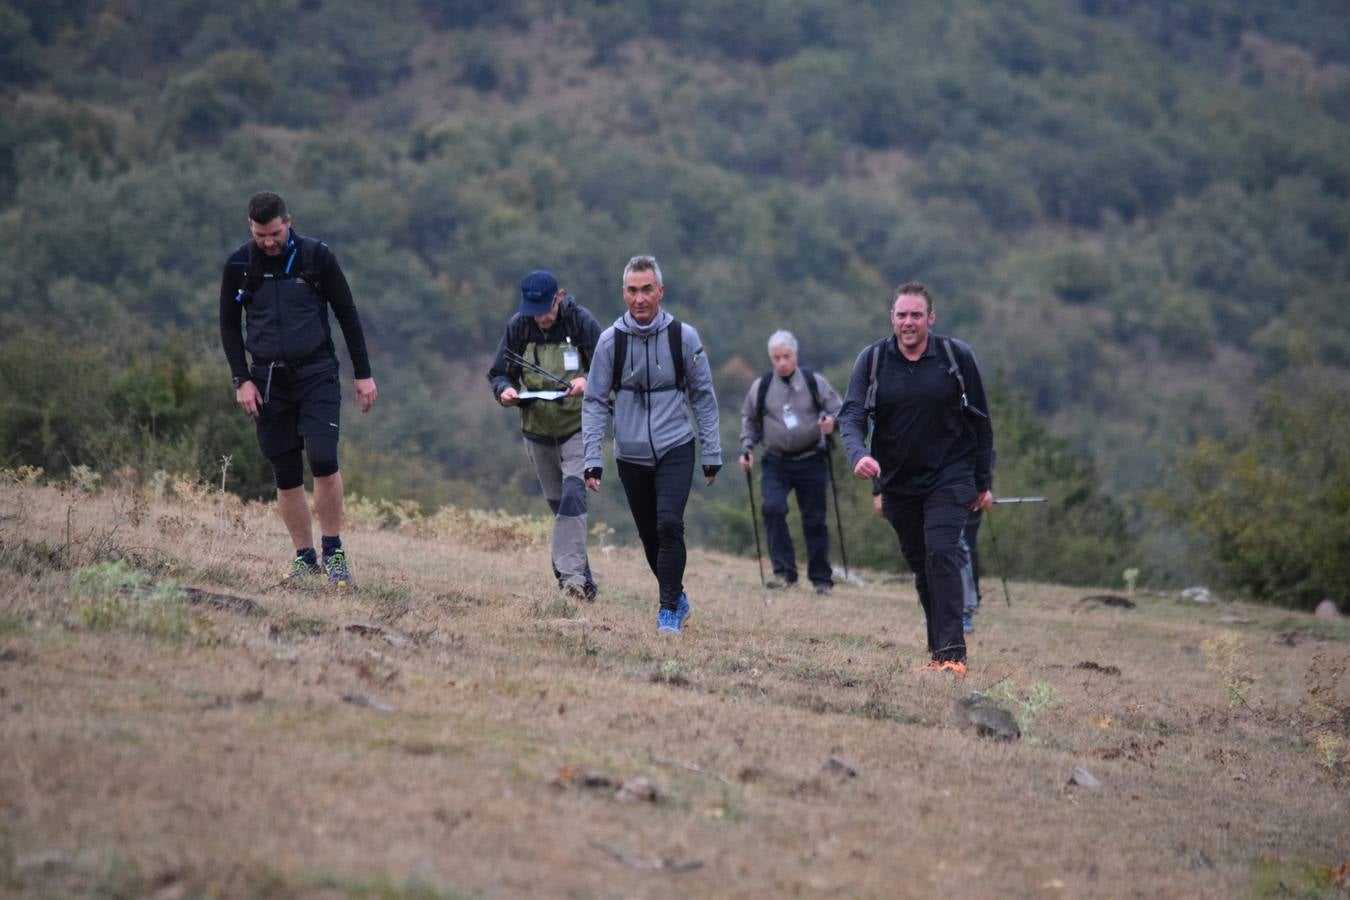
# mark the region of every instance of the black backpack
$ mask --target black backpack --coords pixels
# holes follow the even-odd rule
[[[666,331],[675,371],[675,385],[653,389],[654,391],[671,390],[685,391],[687,388],[683,355],[682,324],[676,319],[672,319]],[[627,356],[629,333],[616,327],[614,333],[611,389],[616,395],[620,390],[645,391],[645,388],[622,385],[622,369]]]
[[[887,337],[873,343],[869,348],[870,355],[869,364],[869,381],[864,403],[865,414],[874,417],[876,405],[876,396],[878,381],[877,375],[882,349],[887,341],[895,339],[891,337]],[[956,378],[960,389],[962,409],[983,418],[988,418],[987,413],[970,405],[967,398],[965,380],[952,348],[950,338],[934,336],[939,341],[949,361],[948,373]]]
[[[763,435],[763,420],[765,403],[769,386],[775,374],[772,369],[760,376],[757,396],[755,418],[757,428],[760,434]],[[818,413],[824,409],[819,396],[819,388],[813,371],[803,366],[799,366],[807,385],[815,409]]]
[[[298,239],[299,247],[292,250],[286,264],[283,268],[283,274],[292,273],[295,264],[298,260],[300,277],[310,285],[319,296],[323,296],[320,273],[316,258],[319,248],[325,246],[320,239],[301,236]],[[248,269],[245,274],[244,282],[236,298],[237,302],[247,304],[264,279],[264,274],[255,264],[258,255],[250,249]]]

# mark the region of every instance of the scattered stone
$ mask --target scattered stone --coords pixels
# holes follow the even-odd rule
[[[1117,666],[1111,665],[1104,666],[1092,661],[1083,661],[1076,664],[1073,668],[1091,671],[1111,676],[1119,676],[1122,672]]]
[[[975,691],[955,701],[955,717],[958,725],[963,729],[973,727],[978,736],[1010,741],[1020,738],[1020,727],[1013,713],[1001,706],[986,694],[980,691]]]
[[[1120,608],[1131,609],[1135,608],[1136,604],[1131,600],[1121,595],[1108,594],[1086,596],[1080,599],[1079,604],[1094,603],[1101,605]]]
[[[400,632],[372,622],[364,621],[350,621],[339,626],[340,630],[364,636],[378,636],[397,649],[406,649],[414,646],[414,641],[408,636]]]
[[[20,648],[10,647],[6,647],[0,650],[0,663],[26,663],[32,660],[31,654]]]
[[[1072,772],[1068,784],[1075,786],[1079,786],[1091,789],[1097,789],[1101,787],[1100,781],[1087,770],[1082,767],[1075,767]]]
[[[1314,612],[1314,616],[1318,618],[1337,619],[1342,617],[1335,602],[1328,598],[1319,602],[1315,608]]]
[[[182,589],[187,601],[192,604],[210,606],[215,608],[248,616],[266,616],[266,609],[249,598],[211,592],[196,588],[189,587]]]
[[[702,861],[695,860],[684,862],[678,862],[671,859],[659,857],[644,857],[629,851],[592,839],[590,843],[621,863],[642,869],[680,873],[697,870],[704,865]]]
[[[840,568],[834,568],[832,571],[832,578],[836,584],[849,584],[858,587],[864,587],[865,583],[863,579],[856,574],[853,570],[846,573]]]
[[[1201,586],[1194,586],[1181,591],[1182,598],[1197,603],[1207,604],[1215,602],[1213,595],[1207,587]]]
[[[616,786],[616,780],[602,771],[594,769],[585,769],[575,765],[568,765],[561,768],[553,783],[560,787],[574,786],[581,788],[593,789],[610,788]]]
[[[660,801],[661,797],[655,785],[645,776],[638,776],[630,779],[625,779],[616,794],[616,799],[627,802],[646,802],[655,803]]]
[[[56,849],[37,852],[21,856],[14,860],[16,869],[20,871],[40,871],[47,874],[51,874],[71,866],[73,861],[69,853],[63,850]]]
[[[369,708],[383,712],[391,712],[395,710],[395,707],[383,701],[360,694],[350,693],[345,693],[340,696],[343,701],[359,707]]]
[[[838,753],[832,753],[828,758],[823,767],[823,771],[839,775],[848,778],[852,778],[858,776],[858,771],[851,763]]]

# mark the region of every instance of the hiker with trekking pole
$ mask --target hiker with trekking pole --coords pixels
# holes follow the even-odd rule
[[[914,573],[916,590],[926,619],[929,660],[922,670],[966,675],[967,656],[962,625],[963,586],[961,572],[968,560],[961,538],[969,514],[992,504],[993,431],[982,381],[973,351],[964,342],[929,331],[936,318],[930,290],[920,283],[901,284],[891,299],[890,314],[893,334],[863,349],[855,362],[839,419],[844,446],[856,477],[879,480],[882,512],[897,534],[902,554]],[[873,425],[870,452],[865,443],[869,422]]]
[[[817,594],[830,594],[833,582],[829,551],[826,484],[830,477],[830,440],[843,399],[820,374],[798,365],[798,341],[789,331],[779,330],[768,338],[768,351],[772,368],[752,383],[742,406],[739,464],[749,477],[754,461],[754,446],[764,443],[761,469],[762,512],[768,549],[774,579],[766,587],[792,588],[799,582],[793,542],[786,522],[789,492],[796,493],[807,550],[807,575]]]
[[[586,392],[586,376],[601,330],[593,315],[560,286],[555,276],[545,269],[528,273],[521,282],[519,308],[506,325],[488,376],[495,399],[504,407],[519,407],[524,448],[554,518],[551,544],[553,573],[561,590],[571,597],[593,602],[598,592],[587,560],[588,502],[583,476],[582,399]]]

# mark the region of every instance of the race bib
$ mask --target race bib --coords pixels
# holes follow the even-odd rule
[[[581,369],[579,352],[577,348],[569,345],[564,348],[563,357],[564,368],[568,371],[578,371]]]
[[[785,427],[790,431],[796,429],[799,424],[799,420],[794,410],[790,404],[784,404],[783,411],[783,418]]]

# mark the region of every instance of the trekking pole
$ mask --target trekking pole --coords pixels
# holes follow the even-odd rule
[[[557,384],[569,389],[572,385],[566,380],[531,362],[513,351],[507,349],[504,355],[508,362],[553,381]]]
[[[758,519],[753,496],[753,482],[751,469],[745,471],[752,515],[752,527],[754,531],[757,559],[762,586],[767,587],[763,566],[762,554],[758,530]]]
[[[849,581],[849,572],[842,524],[842,520],[837,491],[837,485],[833,469],[833,452],[834,443],[832,434],[826,436],[827,460],[827,465],[834,503],[840,550],[842,561],[845,581]]]
[[[998,548],[996,534],[992,521],[992,505],[985,512],[985,516],[989,526],[989,532],[994,553],[996,565],[997,565],[1005,596],[1005,602],[1010,608],[1011,604],[1005,571]]]

